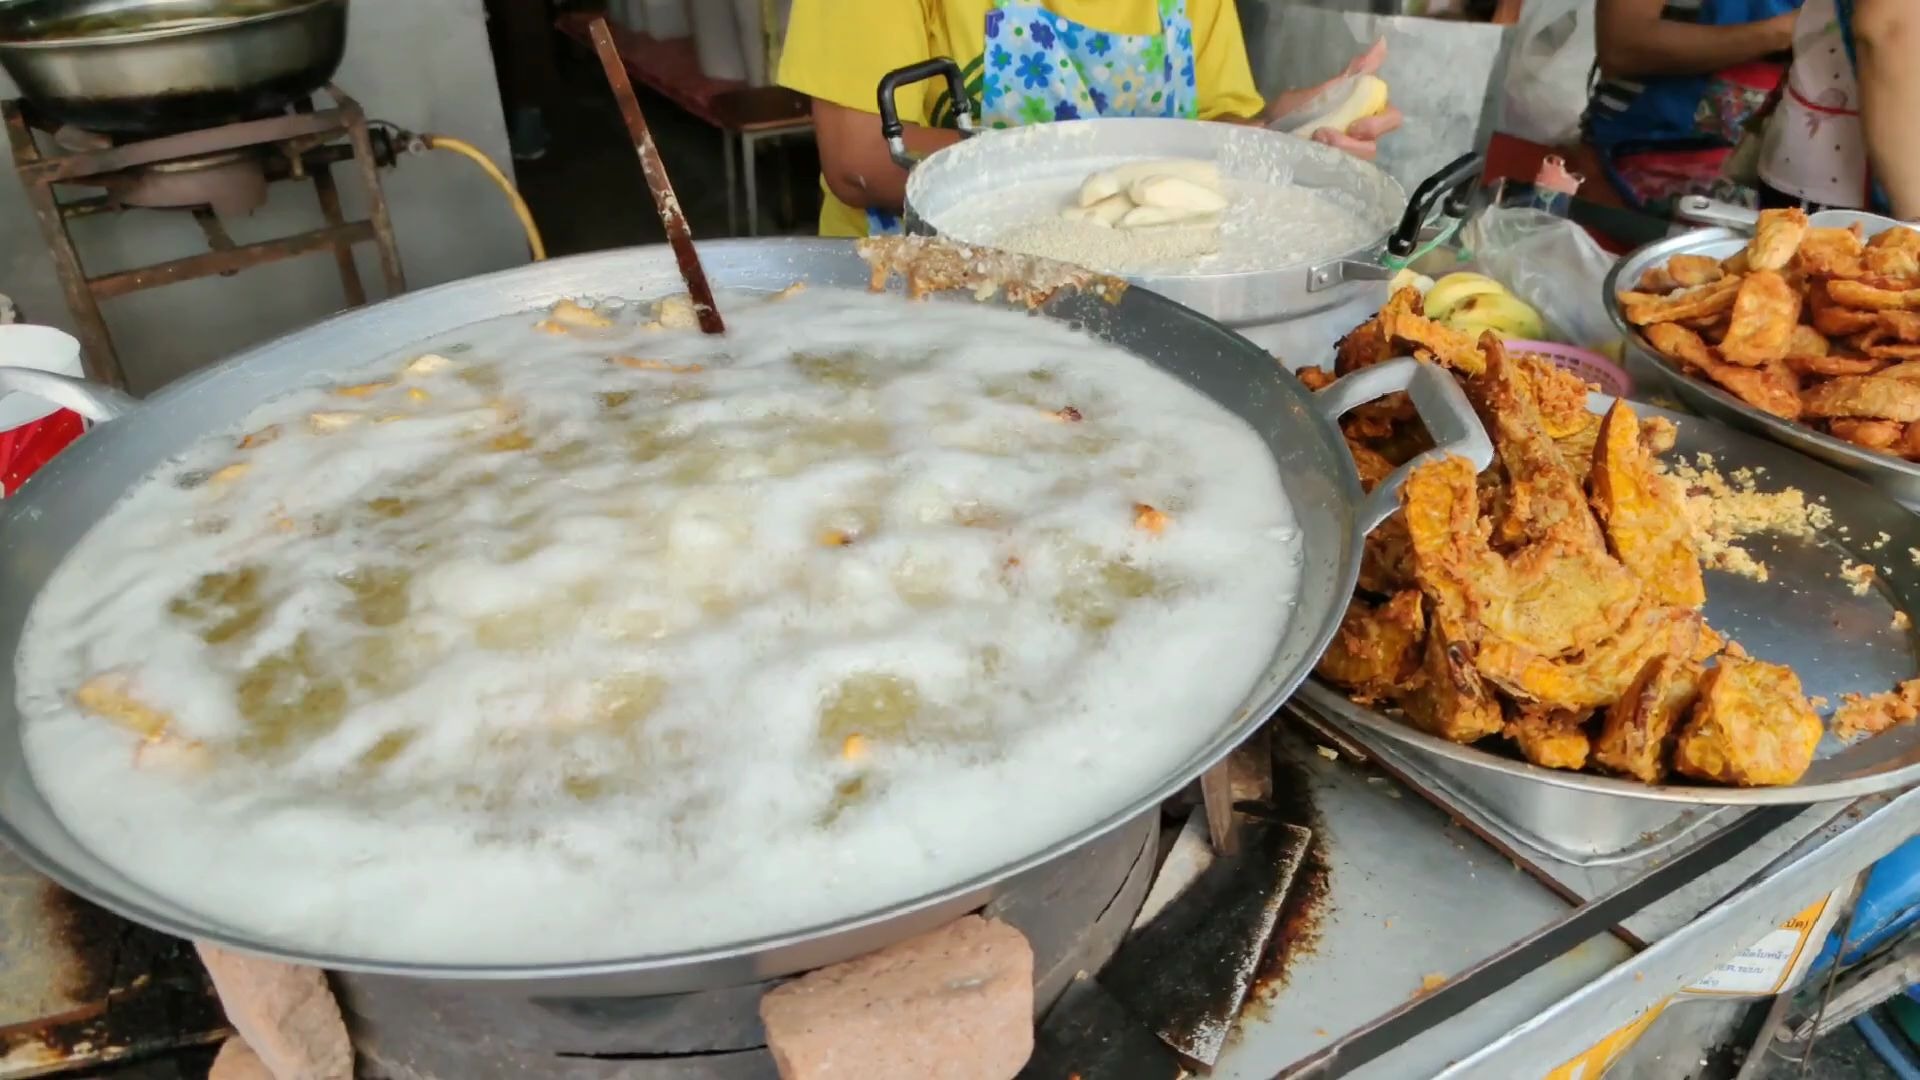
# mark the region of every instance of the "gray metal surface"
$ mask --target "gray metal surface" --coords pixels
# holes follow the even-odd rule
[[[1685,405],[1709,417],[1782,444],[1877,486],[1905,505],[1920,509],[1920,463],[1866,450],[1802,424],[1778,418],[1753,407],[1715,385],[1690,375],[1651,346],[1636,328],[1626,320],[1617,295],[1632,288],[1648,270],[1680,254],[1703,254],[1722,260],[1740,251],[1748,241],[1743,233],[1725,228],[1708,228],[1673,237],[1642,247],[1616,264],[1602,287],[1607,309],[1633,355],[1658,371]],[[1869,236],[1898,224],[1888,219],[1847,211],[1828,211],[1814,216],[1815,224],[1832,227],[1858,222]]]
[[[1386,239],[1406,208],[1407,195],[1398,183],[1376,167],[1326,146],[1257,127],[1164,119],[1114,118],[1056,123],[983,133],[941,150],[918,163],[908,179],[905,214],[908,229],[954,235],[954,210],[1013,184],[1068,178],[1075,184],[1093,172],[1130,159],[1181,157],[1217,161],[1226,178],[1243,177],[1322,190],[1378,226],[1368,244],[1290,265],[1255,271],[1135,276],[1130,280],[1238,330],[1314,313],[1371,292],[1384,301],[1389,274],[1378,265]]]
[[[829,964],[931,929],[992,899],[1011,876],[1059,857],[1150,811],[1245,739],[1293,691],[1334,634],[1359,569],[1361,488],[1338,429],[1294,378],[1247,341],[1162,297],[1128,289],[1115,304],[1085,293],[1057,297],[1042,314],[1082,326],[1183,379],[1247,421],[1266,442],[1284,479],[1302,533],[1302,592],[1263,673],[1231,716],[1192,719],[1214,724],[1211,738],[1185,760],[1165,762],[1159,776],[1089,827],[995,869],[915,900],[775,937],[686,953],[560,964],[422,965],[304,951],[261,940],[181,907],[141,887],[86,849],[65,830],[33,783],[21,756],[11,663],[0,665],[0,839],[61,884],[136,921],[175,934],[333,970],[359,970],[405,977],[489,981],[526,992],[604,995],[671,993],[742,984]],[[414,293],[319,323],[175,383],[127,416],[95,427],[0,506],[0,656],[14,656],[27,608],[63,555],[123,494],[154,467],[205,433],[231,427],[263,400],[416,342],[507,313],[535,309],[567,296],[659,297],[680,291],[670,250],[656,246],[556,260]],[[801,279],[817,286],[867,288],[872,272],[844,240],[750,240],[703,244],[703,262],[718,289],[773,292]],[[967,296],[946,296],[928,302],[972,303]]]
[[[0,846],[0,1080],[47,1076],[98,1076],[112,1064],[220,1041],[231,1032],[192,944],[135,927],[66,893]]]
[[[1312,945],[1289,954],[1285,981],[1243,1018],[1240,1031],[1212,1074],[1218,1080],[1252,1080],[1293,1075],[1304,1062],[1385,1015],[1408,1007],[1424,973],[1452,976],[1551,922],[1571,916],[1573,907],[1410,790],[1347,760],[1323,760],[1294,733],[1281,742],[1286,757],[1306,766],[1318,817],[1329,836],[1326,910]],[[1754,942],[1920,829],[1920,791],[1811,809],[1754,846],[1763,850],[1730,861],[1646,907],[1634,918],[1654,947],[1637,954],[1616,936],[1601,934],[1558,956],[1544,956],[1540,967],[1452,1018],[1436,1023],[1347,1075],[1368,1080],[1471,1077],[1493,1080],[1542,1076]]]
[[[346,43],[347,0],[17,0],[0,5],[0,62],[27,100],[47,118],[96,131],[119,132],[176,131],[273,112],[327,83],[342,60]]]
[[[1214,1080],[1268,1080],[1363,1025],[1417,997],[1428,975],[1452,976],[1507,947],[1515,938],[1566,916],[1571,906],[1427,802],[1390,779],[1345,760],[1325,760],[1294,724],[1279,721],[1275,729],[1277,754],[1294,767],[1282,775],[1304,774],[1314,812],[1315,854],[1324,860],[1324,891],[1317,926],[1287,941],[1282,974],[1248,1010],[1211,1074]],[[1570,962],[1551,965],[1536,1003],[1573,990],[1627,955],[1619,942],[1604,943]],[[1426,1038],[1454,1041],[1446,1024],[1393,1061],[1430,1061],[1436,1068],[1449,1059],[1429,1055]],[[1431,1075],[1434,1069],[1401,1068],[1377,1074],[1400,1078]],[[1515,1010],[1500,1030],[1532,1014]],[[1471,1052],[1482,1042],[1466,1042],[1455,1053]]]
[[[1679,429],[1674,457],[1692,460],[1706,452],[1724,472],[1753,468],[1760,491],[1797,488],[1830,509],[1835,523],[1812,539],[1756,536],[1744,544],[1771,572],[1767,583],[1710,570],[1705,614],[1714,628],[1762,660],[1788,664],[1799,674],[1807,695],[1837,704],[1844,693],[1880,693],[1920,673],[1920,630],[1897,624],[1896,614],[1920,612],[1920,569],[1908,551],[1920,548],[1920,520],[1878,490],[1778,445],[1753,438],[1704,419],[1637,404],[1640,415],[1665,415]],[[1604,852],[1621,834],[1609,828],[1607,800],[1622,799],[1713,805],[1803,804],[1864,796],[1920,782],[1920,725],[1906,725],[1849,746],[1829,733],[1818,746],[1817,760],[1798,784],[1783,787],[1745,788],[1677,783],[1650,785],[1624,779],[1551,769],[1421,732],[1398,718],[1358,706],[1315,679],[1302,686],[1300,697],[1321,715],[1393,738],[1419,755],[1474,769],[1476,793],[1497,804],[1507,821],[1568,851]],[[1875,581],[1863,596],[1839,575],[1845,563],[1873,564]],[[1583,821],[1602,832],[1581,829]]]
[[[1429,798],[1509,848],[1526,869],[1561,892],[1569,901],[1588,901],[1612,891],[1684,849],[1682,842],[1731,825],[1747,811],[1737,807],[1711,807],[1639,802],[1591,796],[1607,817],[1649,811],[1674,815],[1665,828],[1614,855],[1599,859],[1564,859],[1538,845],[1475,800],[1471,781],[1453,785],[1435,782],[1432,759],[1419,763],[1381,740],[1362,740],[1378,764],[1393,768],[1427,790]],[[1814,805],[1724,862],[1712,875],[1691,882],[1618,923],[1617,930],[1641,945],[1674,933],[1725,896],[1727,875],[1742,879],[1765,868],[1815,832],[1827,827],[1850,803],[1833,802]]]
[[[1752,880],[1713,878],[1728,892],[1728,897],[1664,939],[1556,1001],[1535,1000],[1535,1013],[1525,1022],[1504,1030],[1484,1028],[1473,1033],[1480,1049],[1442,1069],[1423,1074],[1458,1080],[1542,1075],[1728,959],[1920,831],[1920,789],[1889,798],[1875,797],[1860,801]]]
[[[1714,821],[1715,816],[1733,813],[1729,808],[1630,800],[1604,795],[1559,789],[1543,804],[1533,784],[1475,768],[1463,767],[1442,758],[1408,752],[1407,746],[1357,726],[1344,726],[1333,724],[1382,764],[1475,823],[1526,858],[1582,869],[1632,864],[1662,851]]]

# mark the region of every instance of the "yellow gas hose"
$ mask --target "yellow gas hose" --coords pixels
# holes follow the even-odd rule
[[[482,169],[507,198],[522,226],[534,261],[543,261],[546,257],[544,243],[529,208],[512,183],[487,155],[469,143],[449,136],[434,134],[419,134],[420,143],[430,149],[451,151],[469,159]]]

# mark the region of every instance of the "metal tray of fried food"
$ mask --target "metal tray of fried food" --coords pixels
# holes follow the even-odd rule
[[[1755,407],[1710,382],[1690,374],[1650,344],[1638,328],[1626,320],[1618,294],[1636,285],[1648,270],[1664,265],[1676,255],[1704,255],[1722,261],[1746,248],[1751,238],[1744,232],[1719,227],[1696,230],[1642,247],[1615,264],[1603,287],[1604,301],[1610,316],[1632,352],[1659,371],[1681,402],[1702,414],[1792,448],[1883,489],[1908,507],[1920,509],[1920,463],[1863,448],[1801,423],[1783,419]],[[1849,211],[1826,211],[1812,216],[1811,223],[1818,227],[1844,227],[1858,223],[1866,238],[1900,225],[1891,219]]]
[[[1920,675],[1920,638],[1910,614],[1920,611],[1920,519],[1879,490],[1786,448],[1703,418],[1634,403],[1636,414],[1667,417],[1677,428],[1676,446],[1663,460],[1697,464],[1704,453],[1725,477],[1750,470],[1756,492],[1796,489],[1831,513],[1831,523],[1807,538],[1757,533],[1739,544],[1769,570],[1768,581],[1707,569],[1707,622],[1756,658],[1792,667],[1825,720],[1848,694],[1879,694]],[[1848,745],[1830,730],[1821,739],[1812,768],[1795,785],[1750,788],[1678,783],[1646,784],[1635,780],[1546,768],[1478,744],[1459,744],[1419,731],[1398,716],[1361,706],[1316,678],[1305,682],[1297,694],[1322,717],[1393,738],[1463,782],[1476,770],[1487,787],[1501,792],[1501,811],[1522,828],[1535,816],[1568,810],[1546,790],[1536,798],[1517,798],[1520,780],[1580,794],[1702,805],[1803,804],[1853,798],[1920,783],[1920,723],[1905,724]],[[1842,570],[1859,563],[1873,566],[1872,580],[1861,590]],[[1588,408],[1603,413],[1612,400],[1596,393]]]

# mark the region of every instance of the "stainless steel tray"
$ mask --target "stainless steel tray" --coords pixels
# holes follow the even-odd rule
[[[1830,509],[1834,524],[1810,540],[1758,535],[1742,544],[1771,570],[1768,583],[1708,570],[1707,618],[1711,625],[1760,659],[1792,665],[1810,696],[1829,699],[1828,713],[1846,692],[1874,693],[1920,674],[1920,636],[1908,618],[1897,628],[1896,614],[1920,611],[1920,520],[1875,488],[1780,446],[1740,433],[1712,421],[1636,403],[1639,414],[1666,416],[1679,428],[1674,457],[1710,454],[1722,472],[1753,468],[1760,491],[1798,488]],[[1596,794],[1627,799],[1710,805],[1798,804],[1855,798],[1920,782],[1920,724],[1907,725],[1849,746],[1829,734],[1820,743],[1815,764],[1796,786],[1743,788],[1674,783],[1650,786],[1632,780],[1543,768],[1493,751],[1451,742],[1419,731],[1396,716],[1361,707],[1315,678],[1297,692],[1312,709],[1340,723],[1388,736],[1441,768],[1458,780],[1482,794],[1501,791],[1501,810],[1516,826],[1538,835],[1566,835],[1554,818],[1567,798],[1513,798],[1513,779],[1545,785],[1565,795]],[[1876,578],[1867,593],[1856,596],[1840,574],[1843,561],[1872,563]],[[1589,406],[1601,412],[1611,400],[1594,394]]]
[[[1656,350],[1624,316],[1617,293],[1632,286],[1649,269],[1679,254],[1701,254],[1724,260],[1738,251],[1749,241],[1745,233],[1732,228],[1715,227],[1693,231],[1644,246],[1616,264],[1602,288],[1608,312],[1632,352],[1659,371],[1681,402],[1703,414],[1792,448],[1879,487],[1910,508],[1920,509],[1920,465],[1891,456],[1868,451],[1799,423],[1784,420],[1754,408],[1711,383],[1692,377]],[[1891,219],[1849,211],[1827,211],[1813,216],[1814,225],[1840,228],[1858,222],[1869,237],[1899,224]]]
[[[1540,784],[1526,778],[1496,773],[1423,753],[1368,728],[1313,714],[1395,775],[1445,805],[1449,812],[1472,821],[1511,850],[1529,850],[1567,866],[1584,868],[1617,866],[1652,858],[1706,826],[1722,823],[1745,811],[1734,807],[1624,799],[1617,796]]]

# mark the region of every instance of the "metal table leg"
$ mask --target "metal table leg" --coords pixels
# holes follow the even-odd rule
[[[722,137],[727,209],[728,236],[740,236],[739,230],[736,197],[737,175],[737,162],[733,133],[723,128],[720,132]]]
[[[742,132],[741,139],[745,180],[746,213],[748,230],[748,235],[757,237],[759,233],[759,219],[757,197],[757,178],[756,161],[757,137],[754,133]]]
[[[88,378],[121,389],[128,387],[125,371],[118,356],[99,304],[83,269],[78,252],[72,240],[51,184],[30,181],[23,186],[39,222],[75,325],[76,335],[83,345],[83,368]]]

